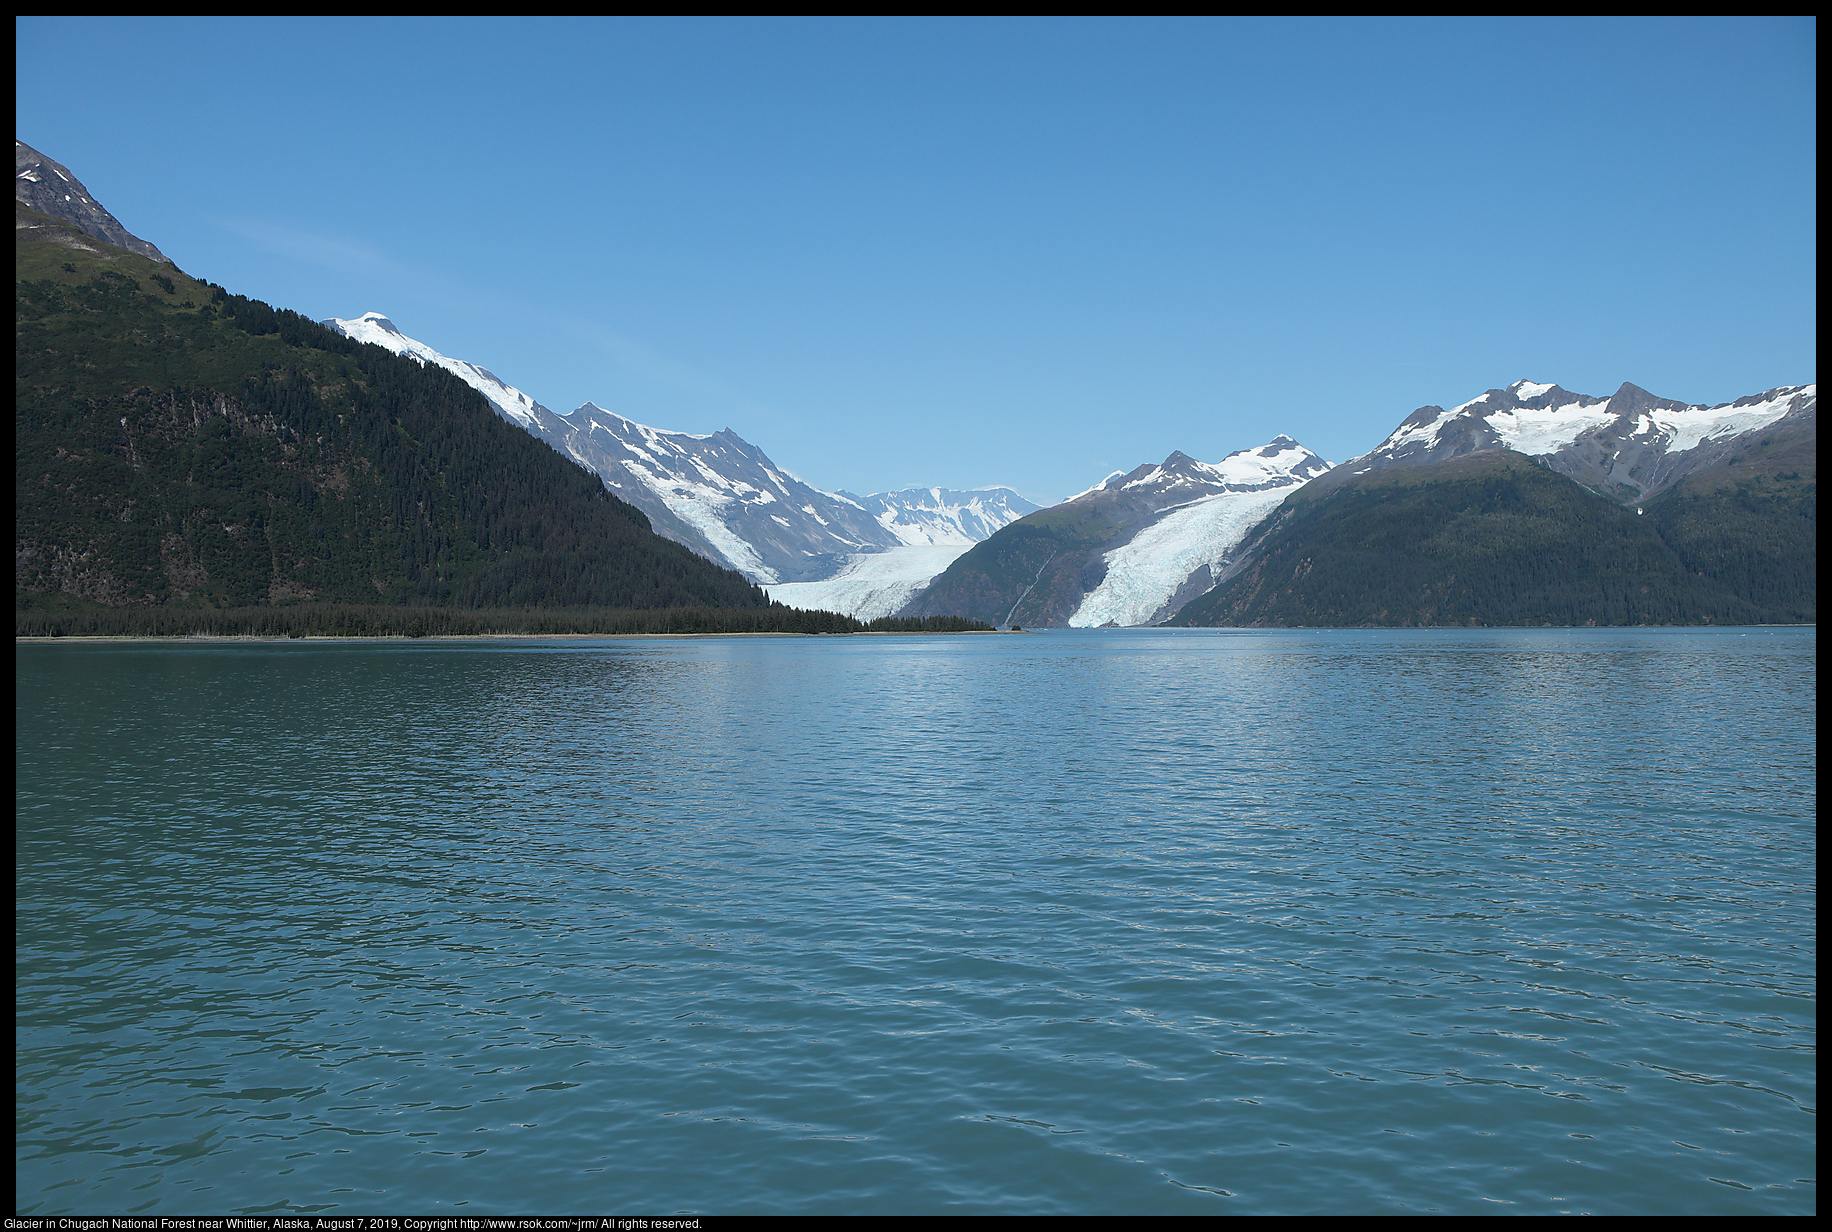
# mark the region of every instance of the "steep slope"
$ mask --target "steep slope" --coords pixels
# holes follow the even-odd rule
[[[18,203],[16,282],[16,606],[26,608],[188,605],[221,608],[311,600],[484,606],[767,607],[767,598],[744,579],[652,534],[642,513],[609,495],[596,478],[501,419],[460,380],[188,277],[166,263],[93,239],[76,227]]]
[[[943,566],[931,563],[934,553],[893,552],[886,560],[863,562],[860,558],[904,547],[968,546],[1037,507],[1005,488],[962,493],[930,488],[860,497],[815,489],[730,430],[704,435],[665,431],[640,424],[589,402],[565,415],[555,413],[478,365],[448,357],[400,332],[387,317],[372,312],[353,319],[331,319],[322,323],[344,334],[451,372],[483,393],[501,414],[600,476],[607,487],[645,512],[658,532],[767,585],[817,582],[862,568],[896,588],[920,585]],[[875,616],[882,603],[865,602]]]
[[[1722,464],[1690,475],[1646,503],[1645,515],[1690,574],[1748,607],[1749,619],[1764,622],[1803,623],[1816,621],[1816,409],[1808,404],[1761,430],[1737,437],[1737,449]]]
[[[452,359],[401,333],[390,319],[378,313],[369,313],[353,320],[326,319],[321,324],[356,341],[378,345],[396,354],[445,369],[484,395],[499,415],[529,431],[540,434],[541,414],[552,414],[523,392],[507,384],[486,369],[465,361]]]
[[[16,201],[48,217],[71,223],[88,236],[157,262],[172,264],[154,245],[130,233],[94,199],[69,169],[16,139]],[[66,235],[50,242],[61,242],[68,246],[80,246],[80,240],[72,244],[73,237]]]
[[[1139,625],[1161,620],[1193,595],[1202,593],[1231,561],[1247,532],[1290,492],[1328,469],[1328,463],[1286,436],[1257,449],[1237,451],[1216,464],[1204,463],[1176,451],[1158,465],[1146,465],[1113,477],[1062,504],[1024,517],[961,556],[905,609],[906,616],[955,611],[990,623],[1041,626]]]

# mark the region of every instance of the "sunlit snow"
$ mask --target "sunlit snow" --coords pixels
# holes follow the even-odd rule
[[[906,605],[914,595],[974,545],[968,543],[893,547],[881,552],[850,555],[834,577],[821,581],[766,586],[771,599],[797,608],[838,611],[864,621],[891,615]]]
[[[1105,554],[1107,573],[1100,585],[1087,595],[1067,623],[1072,627],[1098,627],[1111,623],[1127,627],[1150,622],[1197,570],[1205,566],[1216,572],[1251,529],[1301,484],[1294,484],[1257,492],[1224,492],[1172,512],[1146,528],[1126,544]]]
[[[1798,397],[1815,395],[1816,385],[1775,389],[1768,398],[1742,405],[1701,406],[1643,411],[1631,420],[1611,400],[1572,394],[1568,402],[1545,408],[1511,407],[1484,413],[1491,396],[1486,393],[1423,424],[1403,424],[1371,454],[1353,461],[1358,463],[1403,452],[1411,445],[1435,446],[1445,429],[1462,417],[1477,417],[1497,434],[1501,446],[1530,456],[1545,457],[1571,447],[1587,432],[1613,426],[1625,436],[1656,438],[1655,447],[1667,454],[1685,452],[1715,438],[1743,433],[1764,427],[1785,415]],[[1556,386],[1522,380],[1507,391],[1523,402],[1541,397]]]
[[[1675,452],[1694,448],[1710,439],[1754,430],[1768,425],[1786,414],[1795,399],[1801,395],[1816,396],[1816,384],[1775,390],[1771,399],[1745,406],[1689,407],[1683,412],[1655,411],[1654,421],[1673,436],[1667,450]]]
[[[538,404],[526,394],[502,381],[489,371],[469,362],[450,358],[401,333],[387,317],[379,313],[371,312],[353,320],[331,319],[322,323],[357,341],[379,345],[396,354],[408,356],[423,364],[432,364],[451,372],[484,395],[506,417],[538,435]]]

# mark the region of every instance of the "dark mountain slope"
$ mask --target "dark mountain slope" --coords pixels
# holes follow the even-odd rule
[[[1816,621],[1816,409],[1791,414],[1765,431],[1737,441],[1739,451],[1724,464],[1690,476],[1645,504],[1646,516],[1691,574],[1757,613],[1764,622],[1795,623]]]
[[[171,263],[155,246],[127,231],[112,214],[100,205],[66,167],[16,139],[16,200],[47,216],[73,224],[88,236],[158,262]]]
[[[950,613],[996,625],[1050,626],[1066,624],[1085,592],[1097,585],[1104,574],[1100,552],[1129,526],[1126,510],[1073,502],[1034,513],[1002,528],[961,556],[902,612],[906,617]]]
[[[1752,579],[1774,575],[1773,562],[1728,569],[1716,563],[1736,555],[1697,524],[1732,504],[1806,502],[1790,514],[1807,528],[1787,531],[1769,551],[1793,569],[1804,541],[1811,559],[1811,486],[1756,476],[1691,494],[1684,483],[1669,496],[1671,512],[1651,505],[1644,516],[1510,451],[1486,451],[1423,467],[1390,469],[1308,486],[1294,494],[1259,528],[1245,568],[1181,611],[1171,624],[1250,626],[1578,625],[1745,623],[1812,620],[1810,572],[1802,605],[1796,584],[1774,587]],[[1736,543],[1768,543],[1769,510],[1757,509],[1743,529],[1724,531]]]
[[[102,242],[20,203],[16,272],[16,601],[18,608],[179,604],[220,608],[310,600],[463,606],[768,607],[767,597],[741,577],[652,534],[642,513],[606,493],[597,478],[496,416],[482,396],[450,374],[344,338],[303,317],[202,284],[165,263]]]

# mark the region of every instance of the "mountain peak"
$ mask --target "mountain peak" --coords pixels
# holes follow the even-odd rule
[[[1631,415],[1654,410],[1681,411],[1688,409],[1686,404],[1660,397],[1640,387],[1625,381],[1608,400],[1609,411],[1616,415]]]
[[[39,212],[72,224],[98,240],[166,264],[173,264],[157,247],[127,231],[116,218],[97,202],[68,168],[16,139],[16,200]]]

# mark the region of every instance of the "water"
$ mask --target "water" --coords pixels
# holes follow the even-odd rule
[[[511,642],[32,645],[18,648],[18,1211],[25,1213],[1340,1213],[1381,1212],[1808,1213],[1814,1210],[1814,630],[1328,632],[1096,631],[1044,635]]]

